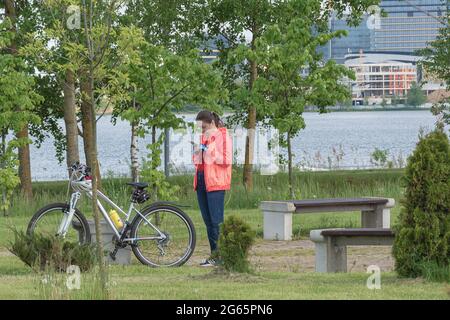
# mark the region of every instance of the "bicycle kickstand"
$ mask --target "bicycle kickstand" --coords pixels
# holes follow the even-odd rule
[[[116,246],[114,250],[109,254],[112,260],[115,261],[116,259],[116,255],[119,249],[117,246]]]

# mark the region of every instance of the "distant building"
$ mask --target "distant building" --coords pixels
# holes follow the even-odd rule
[[[426,48],[428,43],[434,41],[439,33],[439,29],[443,26],[438,19],[443,19],[448,13],[450,1],[436,0],[381,0],[380,7],[387,15],[386,17],[380,16],[375,17],[380,20],[375,26],[367,22],[369,18],[366,14],[358,27],[349,27],[344,19],[338,19],[332,16],[329,27],[331,31],[344,30],[348,30],[348,36],[340,38],[333,39],[320,49],[324,56],[325,60],[332,59],[339,63],[344,63],[346,54],[357,53],[361,50],[374,52],[401,52],[412,53],[420,49]]]
[[[206,64],[207,63],[211,63],[215,61],[218,57],[220,52],[218,49],[208,49],[208,51],[200,51],[200,55]]]
[[[389,53],[366,52],[357,54],[348,54],[345,58],[345,65],[355,72],[356,80],[350,82],[352,93],[352,101],[354,105],[373,104],[380,104],[385,99],[386,103],[390,104],[393,100],[405,98],[413,83],[419,81],[418,77],[417,66],[418,57],[413,55]]]
[[[371,47],[371,31],[367,26],[367,16],[365,16],[360,24],[355,27],[349,27],[344,19],[337,19],[336,17],[332,17],[329,23],[329,27],[332,33],[339,30],[345,30],[348,32],[348,36],[344,36],[340,38],[335,38],[331,40],[324,46],[319,49],[325,60],[334,59],[338,64],[343,64],[345,60],[345,55],[352,53],[359,53],[361,50],[366,51],[370,51]]]
[[[379,28],[374,28],[371,41],[371,50],[384,52],[391,51],[397,52],[399,51],[411,53],[427,47],[429,42],[434,41],[439,33],[439,29],[444,25],[438,20],[444,18],[447,14],[450,1],[434,0],[411,0],[407,1],[389,0],[382,0],[380,7],[387,13],[387,17],[381,17]]]
[[[325,46],[320,48],[325,60],[332,59],[339,63],[343,63],[355,72],[357,79],[351,82],[353,104],[378,104],[384,100],[389,103],[394,100],[404,100],[413,82],[421,83],[424,93],[428,96],[439,90],[443,90],[443,84],[435,79],[431,79],[416,65],[420,58],[416,52],[420,49],[426,48],[430,42],[434,41],[443,25],[439,20],[444,19],[448,12],[450,1],[436,0],[381,0],[380,7],[388,16],[377,16],[378,21],[375,25],[371,25],[367,14],[363,19],[360,25],[356,27],[348,27],[344,19],[331,18],[330,25],[331,31],[342,30],[348,30],[349,36],[332,40]]]

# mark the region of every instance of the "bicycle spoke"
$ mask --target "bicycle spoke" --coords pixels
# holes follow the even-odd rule
[[[137,244],[140,254],[147,260],[154,264],[162,266],[169,266],[175,264],[185,257],[190,252],[192,237],[189,227],[185,220],[180,216],[169,210],[159,210],[156,212],[152,212],[146,216],[147,220],[158,228],[166,237],[166,239],[154,240],[143,240],[140,238],[153,237],[159,237],[159,232],[149,224],[142,220],[137,230],[136,237],[140,239]]]
[[[34,223],[32,230],[33,233],[38,233],[44,236],[59,236],[57,233],[61,223],[65,215],[64,208],[53,208],[44,212]],[[75,214],[73,219],[68,228],[67,232],[64,237],[65,241],[74,242],[85,242],[85,234],[86,230],[83,229],[83,225],[79,218]]]

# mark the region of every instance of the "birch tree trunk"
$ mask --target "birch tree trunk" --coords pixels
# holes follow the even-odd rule
[[[1,151],[0,155],[3,156],[6,154],[6,138],[7,132],[6,130],[2,130],[1,135]],[[6,191],[4,190],[2,190],[2,199],[3,203],[6,203]],[[0,163],[0,168],[3,169],[4,169],[5,165],[3,161],[1,162]],[[6,216],[8,216],[8,212],[5,208],[3,211],[3,215]]]
[[[138,153],[139,149],[138,148],[138,143],[137,130],[138,126],[136,121],[131,122],[131,140],[130,149],[131,165],[131,169],[132,181],[134,182],[138,182],[139,180],[139,170]]]
[[[293,189],[293,170],[292,166],[293,158],[291,142],[291,134],[289,131],[287,134],[287,138],[288,158],[288,162],[289,190],[290,196],[293,201],[295,197],[295,195]]]
[[[255,134],[256,124],[256,108],[252,103],[248,107],[247,132],[247,136],[245,148],[245,159],[243,177],[243,183],[247,191],[253,191],[253,171],[254,149]],[[249,90],[252,90],[255,82],[258,76],[257,64],[255,60],[250,60],[250,73]],[[256,33],[257,31],[255,26],[252,31],[252,40],[251,44],[252,50],[255,50]]]

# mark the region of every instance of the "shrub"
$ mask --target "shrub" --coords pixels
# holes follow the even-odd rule
[[[85,244],[81,245],[76,243],[69,242],[55,236],[44,236],[38,233],[29,235],[22,231],[13,230],[14,234],[14,242],[10,243],[9,251],[15,255],[27,265],[36,271],[43,271],[49,268],[59,272],[65,272],[68,266],[73,265],[77,265],[81,271],[89,271],[95,265],[96,257],[94,245],[90,244]]]
[[[404,183],[406,188],[398,223],[395,229],[396,237],[393,248],[396,270],[400,276],[413,277],[424,276],[424,266],[433,265],[444,270],[449,265],[450,257],[450,146],[448,137],[440,128],[420,138],[414,153],[409,157],[405,172]]]
[[[215,258],[221,260],[221,265],[226,271],[233,272],[249,272],[250,268],[250,264],[248,260],[248,254],[251,247],[255,240],[256,235],[254,231],[250,228],[249,224],[245,222],[239,217],[232,215],[227,217],[221,227],[217,250]]]
[[[385,167],[387,162],[387,159],[389,152],[388,150],[382,150],[377,148],[376,147],[374,151],[371,155],[371,157],[370,162],[376,166],[379,167]]]

